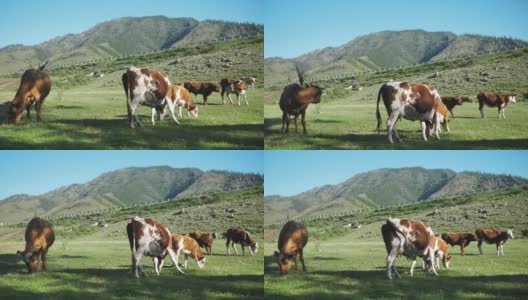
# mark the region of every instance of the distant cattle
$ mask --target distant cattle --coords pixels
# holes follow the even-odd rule
[[[485,104],[490,107],[498,107],[498,117],[500,120],[501,116],[505,119],[505,107],[510,103],[516,103],[515,97],[515,93],[509,94],[504,94],[490,93],[481,92],[477,96],[479,103],[479,108],[482,119],[484,117],[483,109]]]
[[[226,243],[227,255],[231,255],[229,249],[230,242],[236,255],[239,255],[235,247],[235,244],[238,243],[242,246],[243,255],[245,255],[245,246],[248,246],[249,251],[252,256],[258,251],[258,243],[252,238],[250,233],[247,231],[238,227],[236,228],[230,228],[224,235],[227,241]]]
[[[183,253],[184,255],[184,262],[183,267],[186,268],[188,267],[188,257],[191,256],[196,262],[200,269],[205,268],[206,258],[203,254],[197,241],[190,237],[176,234],[171,235],[171,241],[170,246],[175,254],[176,256],[176,264],[178,264],[178,259],[180,254]],[[157,259],[157,271],[158,269],[160,274],[163,267],[164,260],[168,253],[165,253],[164,255],[156,257],[155,264]]]
[[[154,263],[155,271],[159,276],[159,258],[164,257],[168,254],[173,262],[177,270],[182,274],[184,273],[179,266],[176,253],[173,249],[171,233],[167,227],[149,218],[145,219],[135,216],[126,227],[132,255],[132,270],[137,278],[139,278],[140,274],[145,275],[142,267],[140,264],[140,260],[144,255],[153,257]]]
[[[24,251],[17,251],[17,254],[22,256],[22,257],[30,274],[36,271],[38,266],[38,261],[41,261],[41,267],[42,271],[47,271],[47,256],[49,248],[52,246],[55,240],[55,233],[52,224],[47,221],[37,217],[30,220],[26,228],[25,235],[26,246]]]
[[[496,244],[497,253],[498,257],[500,254],[504,255],[503,250],[503,246],[509,238],[514,239],[512,229],[509,229],[506,231],[490,230],[484,229],[479,229],[474,232],[478,238],[478,246],[480,254],[483,254],[482,247],[481,248],[483,241],[489,244]]]
[[[461,250],[461,256],[464,256],[464,248],[470,244],[470,242],[479,240],[475,233],[443,233],[440,237],[448,243],[448,244],[452,246],[459,245]]]
[[[450,112],[453,119],[455,118],[453,112],[454,107],[458,105],[462,105],[465,102],[472,102],[468,97],[452,96],[443,96],[441,97],[442,101],[449,111]]]
[[[221,95],[223,103],[225,104],[224,98],[224,94],[226,94],[228,99],[232,105],[233,103],[230,94],[233,93],[237,96],[238,105],[240,106],[241,105],[240,100],[240,95],[244,96],[245,101],[247,106],[248,105],[247,96],[246,98],[247,85],[243,80],[228,78],[226,78],[221,80],[220,84],[221,88]]]
[[[217,92],[220,93],[220,85],[215,83],[207,82],[184,82],[184,86],[189,92],[194,94],[195,96],[199,94],[203,95],[203,104],[207,106],[207,99],[213,92]]]
[[[200,247],[205,248],[208,255],[212,255],[212,245],[214,240],[218,237],[217,233],[194,232],[193,232],[189,232],[191,233],[188,233],[188,236],[196,240],[198,243]]]
[[[294,260],[296,270],[298,269],[297,262],[297,257],[299,256],[302,266],[303,271],[307,271],[305,266],[303,250],[308,241],[308,232],[304,224],[293,221],[288,221],[282,228],[279,235],[278,244],[278,251],[275,251],[274,256],[276,261],[279,266],[280,271],[280,275],[287,274],[291,266],[291,260]]]
[[[8,123],[15,124],[19,122],[26,108],[27,114],[27,118],[30,119],[30,109],[32,104],[35,103],[35,109],[37,116],[37,121],[42,121],[42,110],[43,104],[51,89],[51,81],[48,75],[43,71],[47,64],[47,62],[37,69],[33,69],[27,70],[23,73],[18,90],[13,100],[9,103],[8,114]]]
[[[377,126],[378,133],[381,128],[381,115],[379,111],[379,102],[382,97],[388,114],[387,124],[388,138],[389,142],[393,144],[393,135],[399,141],[401,141],[396,126],[396,122],[402,117],[408,120],[414,121],[418,120],[421,124],[423,138],[426,142],[429,134],[429,128],[433,123],[433,119],[436,115],[435,107],[438,107],[441,100],[440,96],[436,90],[428,87],[427,85],[404,82],[388,82],[382,85],[378,93],[376,115],[378,123]],[[437,118],[440,123],[444,123],[444,114],[441,114],[441,118]]]
[[[402,255],[407,257],[412,261],[410,273],[412,277],[416,261],[416,257],[423,257],[427,264],[430,265],[434,274],[438,275],[434,266],[435,246],[436,241],[432,229],[427,225],[419,221],[413,221],[405,219],[390,218],[382,225],[381,230],[388,255],[387,258],[387,277],[392,280],[392,273],[396,274],[397,278],[401,278],[394,263],[397,256]]]
[[[252,90],[254,90],[254,85],[256,82],[256,78],[252,77],[245,77],[241,79],[246,83],[247,86],[251,87]]]

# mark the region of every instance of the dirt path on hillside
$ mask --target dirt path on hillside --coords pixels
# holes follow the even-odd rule
[[[15,79],[2,83],[0,83],[0,90],[7,89],[12,87],[16,87],[18,85],[19,81],[19,79]]]
[[[9,232],[1,234],[0,235],[0,241],[5,240],[7,240],[14,237],[18,235],[23,235],[24,231],[24,229],[16,229],[16,230]]]

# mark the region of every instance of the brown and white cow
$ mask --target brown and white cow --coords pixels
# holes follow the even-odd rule
[[[199,110],[198,108],[192,99],[190,94],[187,89],[180,85],[171,84],[168,94],[168,96],[171,100],[167,102],[167,106],[172,106],[172,111],[174,111],[175,107],[178,106],[178,117],[182,118],[182,108],[187,108],[187,113],[189,117],[193,116],[197,118],[198,116]]]
[[[440,260],[442,260],[443,266],[447,269],[449,268],[450,260],[451,262],[451,257],[448,252],[450,252],[446,243],[441,237],[436,237],[435,235],[435,243],[434,250],[436,262],[436,268],[440,270]],[[431,263],[426,266],[426,262],[424,259],[423,264],[423,269],[429,271],[431,266]]]
[[[303,271],[306,271],[304,260],[303,250],[308,241],[308,232],[304,224],[293,221],[288,221],[282,228],[279,235],[278,244],[278,250],[273,253],[280,270],[280,274],[283,275],[288,273],[291,266],[291,260],[293,260],[295,264],[295,270],[298,270],[297,261],[297,257],[299,256],[302,266]]]
[[[479,108],[482,118],[484,118],[483,109],[485,104],[490,107],[498,107],[498,117],[500,120],[501,116],[505,119],[505,107],[510,103],[516,103],[515,97],[515,93],[509,94],[502,94],[492,93],[480,92],[477,96],[479,103]]]
[[[242,79],[246,84],[249,88],[250,86],[253,91],[254,89],[254,85],[256,82],[256,78],[252,77],[246,77],[242,78]]]
[[[208,233],[202,232],[196,231],[198,232],[192,232],[188,233],[188,236],[194,239],[198,242],[199,246],[205,248],[208,255],[212,255],[212,245],[214,240],[217,239],[217,233]]]
[[[217,92],[220,93],[220,85],[216,83],[206,82],[184,82],[184,86],[187,90],[195,95],[202,94],[203,96],[204,105],[207,105],[207,99],[213,92]]]
[[[419,221],[415,221],[404,219],[390,218],[382,225],[381,230],[388,254],[387,259],[387,277],[392,280],[392,272],[399,278],[401,278],[394,264],[396,257],[400,255],[407,256],[412,262],[410,272],[412,277],[416,261],[416,257],[421,257],[426,260],[426,264],[430,264],[434,274],[438,275],[434,266],[435,246],[436,241],[432,229],[427,225]]]
[[[399,142],[401,141],[396,127],[396,123],[400,117],[413,121],[420,120],[422,131],[423,140],[427,141],[427,136],[429,133],[427,125],[432,124],[435,113],[435,107],[441,100],[440,96],[436,90],[428,87],[427,85],[404,82],[389,82],[382,85],[378,94],[376,115],[378,123],[377,126],[378,133],[381,128],[381,115],[379,111],[379,102],[382,97],[388,114],[387,125],[389,143],[393,143],[393,134]]]
[[[8,123],[15,124],[19,122],[26,108],[27,114],[27,118],[30,119],[30,109],[32,104],[35,103],[35,109],[37,116],[37,121],[42,121],[42,110],[43,104],[51,89],[51,81],[49,77],[43,70],[47,64],[47,62],[37,69],[33,69],[27,70],[23,73],[18,90],[13,100],[9,103],[8,114]]]
[[[433,131],[438,139],[440,139],[439,134],[440,131],[441,133],[441,128],[444,128],[445,131],[450,132],[448,125],[449,119],[449,112],[445,104],[441,101],[435,101],[434,108],[434,116],[432,121],[432,125]]]
[[[55,240],[55,235],[53,225],[45,220],[37,217],[30,220],[26,228],[25,235],[26,246],[24,251],[17,251],[17,254],[22,256],[22,257],[30,274],[36,271],[38,266],[38,261],[41,261],[41,267],[42,271],[47,271],[47,256],[49,248],[52,246]]]
[[[176,124],[180,125],[174,113],[174,105],[171,99],[168,95],[170,89],[171,83],[168,77],[157,71],[143,68],[129,67],[122,76],[122,82],[126,95],[128,116],[131,128],[134,128],[136,124],[141,127],[142,125],[136,113],[136,109],[141,105],[143,105],[151,108],[151,120],[153,125],[155,125],[154,119],[156,114],[162,112],[169,101],[173,105],[169,105],[171,116]]]
[[[481,248],[483,241],[489,244],[496,244],[497,252],[498,257],[500,254],[504,255],[503,250],[503,246],[509,238],[514,239],[513,233],[512,229],[508,229],[507,231],[503,231],[483,229],[479,229],[474,232],[478,238],[478,245],[479,251],[481,255],[483,254],[482,247]]]
[[[233,249],[236,255],[239,255],[235,247],[235,244],[238,243],[242,246],[243,255],[245,256],[245,246],[248,246],[249,251],[252,256],[258,251],[258,244],[251,236],[249,232],[239,227],[235,227],[237,228],[232,228],[228,229],[226,233],[224,233],[224,237],[225,237],[227,241],[226,243],[227,255],[231,255],[229,248],[229,244],[231,243]]]
[[[200,269],[204,268],[206,262],[206,258],[203,254],[196,240],[190,237],[176,234],[171,235],[171,245],[172,249],[176,254],[176,264],[178,264],[178,259],[180,254],[183,253],[185,257],[183,267],[187,270],[188,262],[188,257],[190,256],[195,260],[197,264]],[[160,274],[163,267],[164,260],[167,255],[165,252],[165,255],[157,257],[157,269]]]
[[[146,219],[136,216],[127,224],[127,233],[130,245],[132,261],[132,269],[136,277],[139,278],[141,273],[145,277],[140,261],[144,255],[153,257],[155,270],[159,276],[159,257],[164,257],[168,254],[173,262],[177,270],[182,274],[184,273],[180,268],[177,262],[177,257],[176,253],[173,249],[171,233],[167,227],[149,218]]]
[[[224,94],[227,94],[227,97],[231,104],[233,104],[233,102],[230,97],[231,92],[232,93],[236,94],[239,107],[241,105],[240,100],[240,95],[243,95],[247,106],[248,105],[247,96],[246,98],[247,85],[243,80],[228,78],[226,78],[221,80],[220,84],[221,88],[221,95],[223,103],[225,104],[224,98]]]
[[[461,256],[464,256],[464,248],[469,245],[471,241],[477,241],[478,239],[477,235],[474,233],[443,233],[441,236],[442,239],[452,246],[459,245],[461,250]]]

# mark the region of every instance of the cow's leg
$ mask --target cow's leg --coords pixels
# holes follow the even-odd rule
[[[498,109],[498,118],[500,121],[501,117],[501,107],[499,104]]]
[[[155,118],[157,111],[155,107],[151,108],[151,122],[154,127],[155,124]]]
[[[416,264],[416,259],[413,259],[411,265],[410,272],[411,278],[412,276],[413,278],[414,268]]]
[[[38,122],[42,121],[42,111],[43,101],[36,101],[35,106],[37,116],[37,120]]]
[[[294,259],[295,269],[295,271],[298,271],[298,266],[297,255],[295,255],[293,259]]]
[[[183,265],[185,269],[187,269],[188,263],[188,259],[189,255],[187,254],[185,254],[184,257],[184,265]]]
[[[173,249],[169,248],[167,248],[167,251],[169,255],[170,256],[173,263],[180,274],[184,275],[184,273],[181,269],[178,263],[178,258],[181,251],[181,248],[177,250],[179,251],[175,253]]]
[[[479,251],[481,255],[483,254],[482,247],[482,242],[484,241],[480,240],[479,239],[478,245]]]
[[[286,121],[287,115],[284,111],[283,113],[282,120],[282,125],[281,132],[284,133]]]
[[[238,106],[241,106],[240,98],[240,94],[238,93],[236,93],[237,98]]]
[[[504,256],[503,249],[504,244],[501,244],[501,252],[502,256]]]
[[[158,265],[158,269],[161,274],[162,269],[164,265],[164,261],[165,257],[163,256],[161,257],[160,257]]]
[[[245,247],[243,243],[241,241],[241,246],[243,254],[244,257],[245,255]]]
[[[235,244],[233,241],[232,245],[233,251],[234,249],[235,255],[239,256],[238,255],[238,254],[237,250],[235,246]]]
[[[135,253],[133,253],[133,260],[134,270],[136,278],[140,278],[140,274],[145,275],[141,266],[140,265],[140,261],[142,257],[146,247],[141,247],[137,249]]]
[[[440,140],[439,133],[441,129],[441,124],[439,118],[436,118],[435,130],[435,134],[438,140]]]
[[[500,254],[500,242],[497,242],[496,244],[496,248],[497,250],[496,251],[498,257]]]
[[[221,94],[221,96],[223,104],[225,104],[224,96],[225,92],[226,91],[222,91]]]
[[[295,132],[298,133],[298,120],[299,114],[295,114],[294,118],[295,126]]]
[[[41,261],[42,263],[41,268],[42,266],[42,271],[47,271],[47,257],[48,251],[47,249],[43,249],[41,253]]]
[[[429,256],[429,260],[431,264],[434,275],[438,276],[438,272],[437,274],[434,262],[435,258],[435,254],[433,249],[429,248],[428,254]]]
[[[439,269],[440,269],[440,256],[437,256],[436,259],[436,268]]]
[[[388,278],[392,280],[392,271],[396,269],[394,267],[393,269],[394,262],[397,256],[398,252],[398,248],[393,246],[393,247],[387,257],[387,274]]]
[[[306,269],[304,260],[303,249],[300,249],[299,252],[299,256],[301,263],[303,271],[306,272]]]
[[[229,256],[230,255],[229,246],[230,240],[228,239],[226,243],[227,255]]]
[[[285,133],[288,133],[289,130],[290,116],[291,115],[287,114],[286,119],[286,128]]]
[[[427,137],[427,133],[428,127],[426,122],[424,121],[420,121],[421,125],[422,134],[424,141],[428,141]]]
[[[450,113],[452,118],[455,119],[454,114],[452,110],[453,109],[449,109]]]
[[[206,107],[207,105],[207,96],[205,95],[203,95],[203,101],[204,101],[203,103]]]
[[[231,105],[232,103],[233,105],[233,102],[230,96],[231,93],[227,93],[227,97]],[[237,96],[238,98],[238,95]]]
[[[137,105],[133,105],[132,108],[131,112],[133,121],[135,121],[135,122],[139,127],[143,127],[143,126],[136,113]],[[132,128],[135,128],[133,127],[135,126],[131,125]]]
[[[464,249],[465,245],[463,244],[460,245],[461,251],[461,256],[464,256]]]
[[[29,121],[31,119],[30,114],[31,105],[27,105],[29,106],[26,106],[27,115],[26,116]],[[36,105],[35,108],[36,110]]]
[[[158,276],[160,275],[159,268],[159,258],[156,256],[154,256],[153,259],[154,267],[155,271]]]
[[[252,249],[251,250],[251,246],[248,246],[248,249],[252,257],[253,255],[254,257],[254,253]]]
[[[483,102],[479,102],[479,109],[481,116],[481,118],[484,118],[485,117],[483,112],[483,108],[484,106]]]
[[[302,115],[301,122],[303,126],[303,133],[306,134],[307,134],[306,123],[305,117],[306,113],[306,110],[302,110],[301,115]]]
[[[181,118],[182,118],[182,106],[178,105],[178,117]],[[190,118],[190,114],[188,112],[188,114]]]
[[[389,142],[392,143],[390,144],[394,143],[392,136],[393,136],[393,131],[399,116],[399,114],[396,110],[395,112],[392,112],[387,120],[387,128]]]
[[[169,110],[172,118],[176,124],[176,125],[180,125],[180,124],[175,115],[174,111],[175,105],[170,105],[172,104],[168,103]]]
[[[246,105],[247,106],[249,106],[247,99],[246,93],[244,92],[243,94]]]

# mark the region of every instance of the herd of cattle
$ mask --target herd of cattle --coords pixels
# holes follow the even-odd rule
[[[129,67],[122,76],[122,82],[126,96],[128,116],[130,127],[142,126],[135,110],[142,105],[151,108],[151,121],[154,126],[157,113],[161,121],[164,117],[167,107],[176,125],[180,124],[175,115],[175,109],[178,108],[178,117],[182,118],[182,108],[186,108],[189,116],[198,117],[198,107],[191,98],[190,93],[203,96],[203,104],[207,106],[207,98],[214,92],[219,92],[225,105],[225,94],[232,105],[231,94],[235,94],[240,107],[240,96],[244,96],[245,104],[249,106],[246,95],[249,86],[253,89],[256,81],[255,77],[247,77],[239,79],[229,78],[222,79],[219,84],[211,82],[186,82],[182,84],[172,84],[167,76],[158,71],[143,68]],[[42,106],[51,89],[51,81],[48,75],[43,71],[48,62],[35,69],[29,69],[23,73],[19,87],[13,100],[9,103],[8,114],[8,123],[14,124],[19,122],[25,109],[27,112],[27,118],[30,119],[30,108],[34,103],[38,121],[42,121]]]
[[[479,229],[471,233],[444,233],[439,236],[435,236],[430,226],[420,221],[393,218],[389,218],[380,228],[387,252],[387,275],[390,280],[393,274],[401,278],[394,264],[395,259],[399,256],[404,256],[412,261],[410,273],[412,277],[417,257],[423,258],[422,268],[437,275],[436,269],[440,269],[440,260],[442,260],[444,267],[448,269],[451,258],[447,244],[452,246],[459,245],[461,249],[461,255],[464,256],[464,247],[468,246],[471,241],[478,241],[478,247],[481,255],[483,242],[496,244],[497,255],[503,254],[503,245],[509,238],[514,239],[512,230],[503,231],[483,229]],[[306,271],[303,250],[308,241],[308,232],[304,224],[289,220],[281,229],[278,240],[278,250],[273,255],[279,267],[280,275],[287,274],[291,266],[291,262],[293,259],[297,271],[297,257],[299,257],[304,272]]]
[[[213,241],[218,237],[216,233],[192,232],[182,235],[171,233],[168,227],[150,218],[135,217],[130,219],[126,229],[131,250],[132,266],[132,271],[138,279],[144,273],[140,261],[143,256],[149,256],[153,258],[155,272],[159,275],[163,267],[164,259],[168,255],[179,273],[184,274],[178,262],[180,254],[184,255],[183,267],[187,268],[188,257],[195,259],[199,268],[205,267],[206,258],[200,249],[205,247],[207,255],[212,255],[212,249]],[[55,241],[55,235],[52,223],[37,217],[31,220],[26,227],[25,236],[26,245],[24,251],[17,251],[17,255],[22,256],[29,273],[35,272],[38,266],[40,260],[42,272],[47,270],[47,256],[49,249]],[[227,230],[222,236],[227,240],[226,244],[227,254],[231,255],[229,248],[230,244],[238,256],[235,244],[240,244],[244,255],[246,246],[252,256],[258,251],[258,243],[254,240],[249,232],[239,227],[234,227]]]

